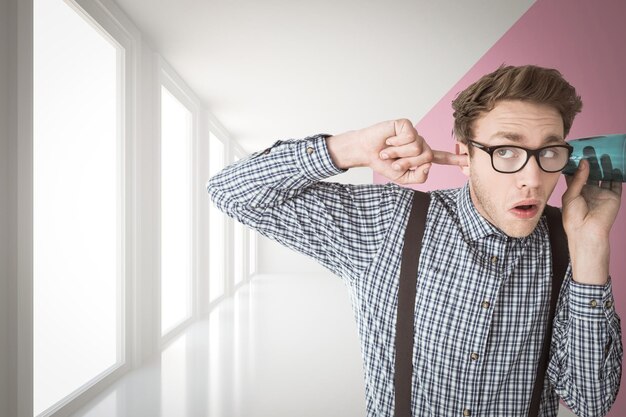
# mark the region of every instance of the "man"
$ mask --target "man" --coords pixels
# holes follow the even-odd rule
[[[277,142],[273,147],[225,169],[206,184],[212,199],[223,211],[265,235],[310,256],[344,279],[350,290],[361,341],[369,416],[392,416],[394,412],[394,364],[395,328],[400,264],[404,234],[412,200],[412,191],[394,184],[354,186],[319,181],[356,166],[367,166],[399,184],[424,183],[432,163],[458,165],[470,179],[463,189],[432,191],[420,257],[415,310],[415,331],[411,407],[414,416],[527,416],[549,308],[552,258],[546,221],[542,213],[569,155],[564,140],[582,104],[575,91],[557,71],[532,66],[499,68],[463,91],[453,103],[458,154],[431,150],[407,120],[383,122],[371,127],[334,136],[319,135],[300,140]],[[614,310],[609,273],[609,232],[619,210],[622,182],[587,183],[589,164],[582,161],[563,196],[562,219],[569,246],[570,264],[561,288],[555,317],[548,370],[541,401],[541,416],[556,416],[560,397],[579,416],[605,416],[615,399],[620,381],[622,352],[620,322]]]

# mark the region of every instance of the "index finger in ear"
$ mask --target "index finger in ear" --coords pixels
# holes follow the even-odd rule
[[[454,165],[463,167],[468,165],[468,155],[459,155],[452,153],[444,151],[433,150],[433,162],[437,164],[444,165]]]

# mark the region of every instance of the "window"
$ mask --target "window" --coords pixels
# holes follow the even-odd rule
[[[209,215],[209,231],[210,229],[209,254],[209,298],[211,302],[224,295],[225,289],[225,275],[224,266],[226,263],[224,247],[225,235],[225,215],[216,208],[214,204],[211,204]],[[225,146],[211,131],[209,139],[209,175],[212,177],[224,168],[225,154]]]
[[[192,313],[192,225],[191,170],[192,113],[163,85],[161,91],[161,331],[164,335],[189,318]]]
[[[34,45],[33,232],[33,382],[35,415],[55,409],[123,364],[124,299],[123,246],[123,133],[121,111],[124,98],[122,73],[124,50],[105,32],[91,23],[62,0],[35,0],[33,5]]]

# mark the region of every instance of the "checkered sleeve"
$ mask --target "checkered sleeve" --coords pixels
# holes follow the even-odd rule
[[[401,211],[408,212],[411,192],[396,185],[348,185],[320,181],[343,171],[334,165],[326,147],[326,135],[318,135],[299,140],[279,141],[270,148],[229,166],[208,181],[207,190],[211,198],[218,208],[235,219],[284,245],[313,258],[336,274],[348,279],[361,275],[379,249],[393,219]]]
[[[622,345],[620,319],[615,310],[610,278],[606,285],[589,285],[577,283],[571,279],[571,266],[568,276],[561,291],[557,313],[555,318],[548,375],[557,393],[576,415],[583,417],[594,416],[605,416],[614,402],[619,388],[623,350]]]

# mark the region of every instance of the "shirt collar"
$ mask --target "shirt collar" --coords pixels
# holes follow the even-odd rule
[[[477,241],[489,236],[499,236],[508,239],[513,239],[506,235],[505,233],[485,219],[477,210],[471,198],[469,180],[457,195],[457,201],[458,215],[461,229],[467,241]],[[543,215],[537,226],[530,235],[524,238],[518,240],[525,241],[531,237],[531,239],[546,232],[545,220]]]
[[[461,228],[465,237],[469,241],[476,241],[491,235],[506,236],[503,232],[487,221],[477,210],[471,198],[469,185],[468,181],[457,195],[457,200],[458,214]]]

